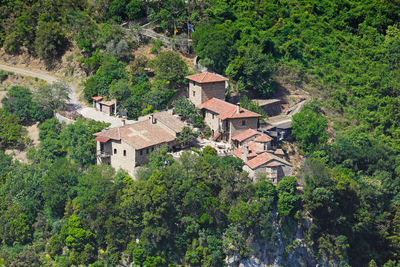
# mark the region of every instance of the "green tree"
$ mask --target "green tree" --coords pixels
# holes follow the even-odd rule
[[[93,134],[99,132],[109,124],[103,122],[99,122],[92,120],[87,121],[87,122],[83,119],[78,119],[74,124],[70,124],[61,132],[60,137],[61,143],[64,151],[66,151],[69,158],[80,165],[83,166],[95,163],[95,155],[96,145]]]
[[[72,89],[70,87],[66,82],[60,80],[49,85],[40,86],[34,93],[33,97],[38,106],[39,107],[45,110],[51,110],[53,111],[60,108],[66,108],[67,102],[70,100],[69,95]]]
[[[286,176],[288,177],[285,177],[279,182],[277,186],[278,198],[278,206],[277,204],[279,214],[282,216],[287,216],[292,215],[296,212],[299,207],[299,201],[300,197],[297,195],[297,191],[296,189],[297,183],[296,178],[291,176]]]
[[[293,128],[292,132],[296,140],[300,141],[300,146],[303,151],[307,152],[311,152],[317,149],[319,145],[323,144],[327,139],[327,135],[325,131],[327,124],[327,120],[325,116],[318,112],[313,110],[309,107],[305,107],[302,111],[298,113],[293,116],[292,127]]]
[[[274,60],[271,54],[265,54],[260,46],[254,45],[249,45],[251,46],[239,50],[239,54],[229,65],[226,70],[228,77],[236,82],[239,89],[247,91],[251,90],[263,97],[270,97],[274,92],[274,84],[272,78],[274,71]]]
[[[0,108],[0,149],[4,149],[9,147],[10,146],[14,145],[20,141],[22,141],[23,137],[26,133],[26,130],[19,124],[20,120],[16,115],[8,113],[7,112],[4,108]]]
[[[163,52],[158,55],[157,58],[149,62],[149,66],[154,69],[155,79],[167,85],[172,88],[176,86],[183,85],[185,77],[188,72],[187,64],[180,58],[179,54],[175,53],[171,51],[166,51],[168,52]]]
[[[190,119],[193,121],[195,120],[198,115],[199,117],[199,111],[188,99],[184,98],[177,98],[172,104],[174,111],[174,113],[179,114],[184,119]]]
[[[66,48],[68,44],[68,40],[64,31],[60,24],[57,22],[47,22],[41,21],[38,26],[36,34],[35,43],[35,51],[40,58],[44,60],[49,67],[54,61],[57,58],[63,53]]]
[[[194,141],[197,136],[197,134],[192,131],[189,127],[185,126],[184,126],[181,132],[177,138],[177,142],[183,146],[186,146],[190,144]]]
[[[66,202],[68,198],[73,198],[75,193],[73,189],[76,184],[77,185],[79,172],[76,166],[67,161],[64,157],[55,161],[51,166],[51,167],[42,179],[43,179],[43,192],[44,206],[48,213],[52,216],[57,217],[61,217],[64,213],[64,207]]]
[[[5,110],[9,111],[8,112],[16,114],[20,118],[21,118],[23,123],[27,123],[32,122],[35,110],[35,106],[32,99],[32,93],[28,88],[20,86],[12,86],[7,93],[5,98],[2,101]]]

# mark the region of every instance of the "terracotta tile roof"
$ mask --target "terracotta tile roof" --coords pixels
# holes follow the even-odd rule
[[[271,137],[265,134],[264,134],[262,135],[261,135],[255,138],[254,141],[262,143],[270,142],[272,139]]]
[[[270,167],[272,167],[283,166],[284,164],[280,162],[276,161],[273,161],[269,163],[265,166]]]
[[[94,138],[94,140],[100,142],[105,143],[111,139],[107,137],[96,136],[98,137]]]
[[[273,160],[270,153],[266,152],[257,156],[257,157],[250,160],[245,163],[252,169],[254,169],[268,162]]]
[[[232,104],[222,100],[216,98],[212,98],[208,100],[199,105],[198,106],[199,109],[205,109],[209,110],[218,114],[218,119],[219,117],[222,121],[228,118],[242,118],[259,117],[262,115],[247,110],[243,108],[240,108],[240,112],[238,114],[237,105]]]
[[[244,130],[233,136],[232,135],[232,140],[233,140],[241,142],[248,139],[248,138],[252,137],[256,135],[260,135],[261,133],[253,129],[252,129],[248,128],[250,129]]]
[[[112,100],[108,101],[102,101],[98,103],[108,106],[111,106],[115,104],[115,100]]]
[[[228,79],[220,75],[212,73],[206,72],[202,73],[201,73],[188,76],[186,78],[190,80],[194,81],[198,83],[207,83],[218,82],[227,81]]]
[[[99,101],[103,99],[103,97],[101,96],[95,96],[90,98],[94,99],[92,100]]]
[[[154,117],[155,118],[166,126],[172,130],[177,133],[180,133],[185,125],[184,123],[173,115],[169,113],[166,111],[160,111],[162,112],[153,113]]]
[[[220,132],[216,133],[211,139],[211,141],[215,141],[219,139],[218,138],[222,135],[221,134]]]
[[[176,135],[172,134],[171,131],[166,130],[162,120],[171,122],[168,128],[172,129],[173,128],[180,131],[182,130],[177,126],[182,125],[182,128],[184,124],[173,116],[170,118],[164,114],[157,114],[161,120],[153,124],[151,119],[146,120],[127,125],[120,127],[114,128],[95,134],[97,137],[101,137],[108,138],[115,140],[122,140],[136,149],[141,149],[159,144],[175,141]],[[173,119],[177,120],[174,123]]]
[[[249,166],[252,169],[258,168],[262,165],[267,164],[266,166],[268,167],[279,166],[285,165],[292,166],[289,162],[274,155],[272,153],[266,152],[255,151],[254,148],[254,143],[250,141],[249,146],[249,152],[247,156],[248,161],[245,164]],[[237,157],[242,159],[243,153],[243,147],[233,151],[233,154]],[[255,157],[253,156],[256,155]]]
[[[254,142],[250,142],[247,144],[248,148],[248,155],[253,153],[258,154],[263,152],[264,151],[259,151],[257,150]],[[242,158],[243,152],[244,147],[243,146],[233,151],[233,154],[237,157]]]
[[[282,149],[278,149],[273,153],[276,155],[285,155],[284,151]]]

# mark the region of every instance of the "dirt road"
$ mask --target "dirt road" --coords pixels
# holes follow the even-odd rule
[[[72,83],[68,83],[71,88],[69,95],[70,99],[69,104],[73,105],[74,109],[83,116],[89,119],[111,123],[111,127],[118,127],[123,125],[123,124],[120,118],[109,116],[104,113],[97,110],[91,107],[85,107],[84,103],[80,101],[76,93],[77,89],[77,85]],[[63,80],[63,77],[54,75],[54,74],[34,69],[27,69],[19,67],[6,65],[0,63],[0,69],[11,72],[21,75],[26,76],[36,77],[50,83],[54,82],[58,80]],[[134,123],[135,121],[126,120],[126,124]]]

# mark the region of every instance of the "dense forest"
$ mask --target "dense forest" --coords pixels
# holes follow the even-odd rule
[[[230,78],[229,93],[243,96],[271,97],[284,82],[307,90],[314,100],[293,118],[293,137],[306,160],[296,177],[286,177],[276,187],[262,180],[253,183],[241,169],[243,162],[231,156],[219,158],[212,148],[185,155],[174,161],[164,148],[154,152],[149,165],[143,168],[137,180],[133,180],[126,173],[95,164],[95,145],[92,134],[106,127],[104,123],[81,120],[67,127],[52,119],[52,111],[65,104],[67,96],[43,101],[49,93],[67,90],[63,84],[52,84],[33,93],[27,88],[16,86],[9,90],[0,112],[0,266],[111,266],[133,262],[139,266],[221,266],[230,257],[249,258],[255,242],[274,242],[283,231],[287,244],[285,254],[289,255],[296,245],[291,233],[300,226],[302,220],[312,221],[305,238],[316,262],[329,265],[352,266],[400,266],[400,260],[400,80],[400,2],[371,0],[237,1],[210,0],[200,1],[166,0],[162,1],[118,0],[83,1],[73,0],[0,0],[0,46],[11,56],[25,53],[41,58],[50,70],[69,47],[77,46],[80,52],[76,59],[87,76],[84,85],[84,96],[88,102],[92,96],[101,95],[117,99],[132,119],[166,107],[177,92],[186,87],[185,78],[190,71],[178,53],[163,50],[160,43],[152,43],[153,59],[134,57],[132,52],[141,46],[121,24],[128,21],[138,24],[152,21],[161,33],[173,38],[175,26],[179,34],[187,34],[190,24],[195,54],[201,58],[200,62],[211,70]],[[30,164],[17,162],[3,152],[9,147],[24,147],[28,141],[24,126],[40,121],[40,146],[27,151]],[[302,185],[302,192],[296,190],[297,184]],[[0,80],[8,75],[0,72]]]

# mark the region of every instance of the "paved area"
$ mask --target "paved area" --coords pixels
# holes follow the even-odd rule
[[[106,122],[111,124],[110,128],[119,127],[123,125],[121,118],[110,116],[93,108],[85,107],[78,110],[77,110],[80,114],[86,118],[91,119],[98,121],[101,121]],[[137,121],[130,120],[126,120],[126,124],[131,124]]]

